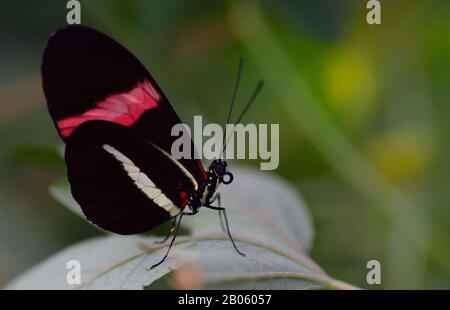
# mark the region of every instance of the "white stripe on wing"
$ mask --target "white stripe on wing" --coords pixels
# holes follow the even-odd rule
[[[127,157],[122,153],[113,147],[107,144],[103,145],[103,149],[112,155],[117,160],[121,163],[124,169],[137,187],[140,190],[157,205],[165,210],[169,213],[171,217],[175,216],[180,213],[180,209],[149,179],[147,175],[143,172]]]

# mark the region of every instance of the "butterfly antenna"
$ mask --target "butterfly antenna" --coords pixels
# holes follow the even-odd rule
[[[264,81],[262,80],[260,80],[257,85],[252,94],[247,104],[242,112],[239,117],[235,124],[241,123],[240,122],[246,113],[252,105],[260,92],[262,89],[264,85]]]
[[[234,124],[235,125],[239,123],[250,108],[261,91],[264,85],[264,81],[260,80],[254,90],[249,100],[243,110],[238,119]],[[231,137],[234,132],[234,128],[232,134],[231,132],[228,138],[224,144],[222,152],[222,157],[226,149],[226,147]]]
[[[229,111],[228,112],[227,120],[225,123],[224,129],[225,129],[227,124],[229,124],[231,118],[232,112],[235,102],[241,78],[243,67],[244,62],[242,56],[239,61],[239,64],[236,78],[232,94]],[[225,133],[223,136],[223,146],[225,142]]]

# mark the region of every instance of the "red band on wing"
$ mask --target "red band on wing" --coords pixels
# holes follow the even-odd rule
[[[104,100],[96,104],[94,108],[85,112],[80,115],[69,117],[58,121],[57,126],[62,136],[67,137],[80,125],[85,122],[93,120],[102,120],[114,122],[125,126],[129,126],[136,122],[143,113],[148,110],[156,107],[160,99],[160,96],[148,80],[140,83],[129,92],[113,95],[108,97]]]

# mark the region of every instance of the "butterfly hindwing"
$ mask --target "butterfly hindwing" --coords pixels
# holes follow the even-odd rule
[[[161,153],[160,149],[151,143],[134,135],[130,129],[110,122],[100,121],[93,121],[83,125],[71,138],[71,142],[67,146],[65,157],[67,165],[72,194],[81,206],[84,213],[90,221],[107,230],[122,234],[132,234],[141,233],[149,230],[179,213],[186,204],[187,193],[194,190],[196,186],[195,182],[187,175],[167,156]]]

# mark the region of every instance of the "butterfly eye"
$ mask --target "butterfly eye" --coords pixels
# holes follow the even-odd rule
[[[232,183],[233,179],[233,174],[229,172],[226,172],[224,176],[222,176],[220,180],[221,180],[221,182],[225,184],[229,184]],[[227,175],[227,179],[226,177]]]

